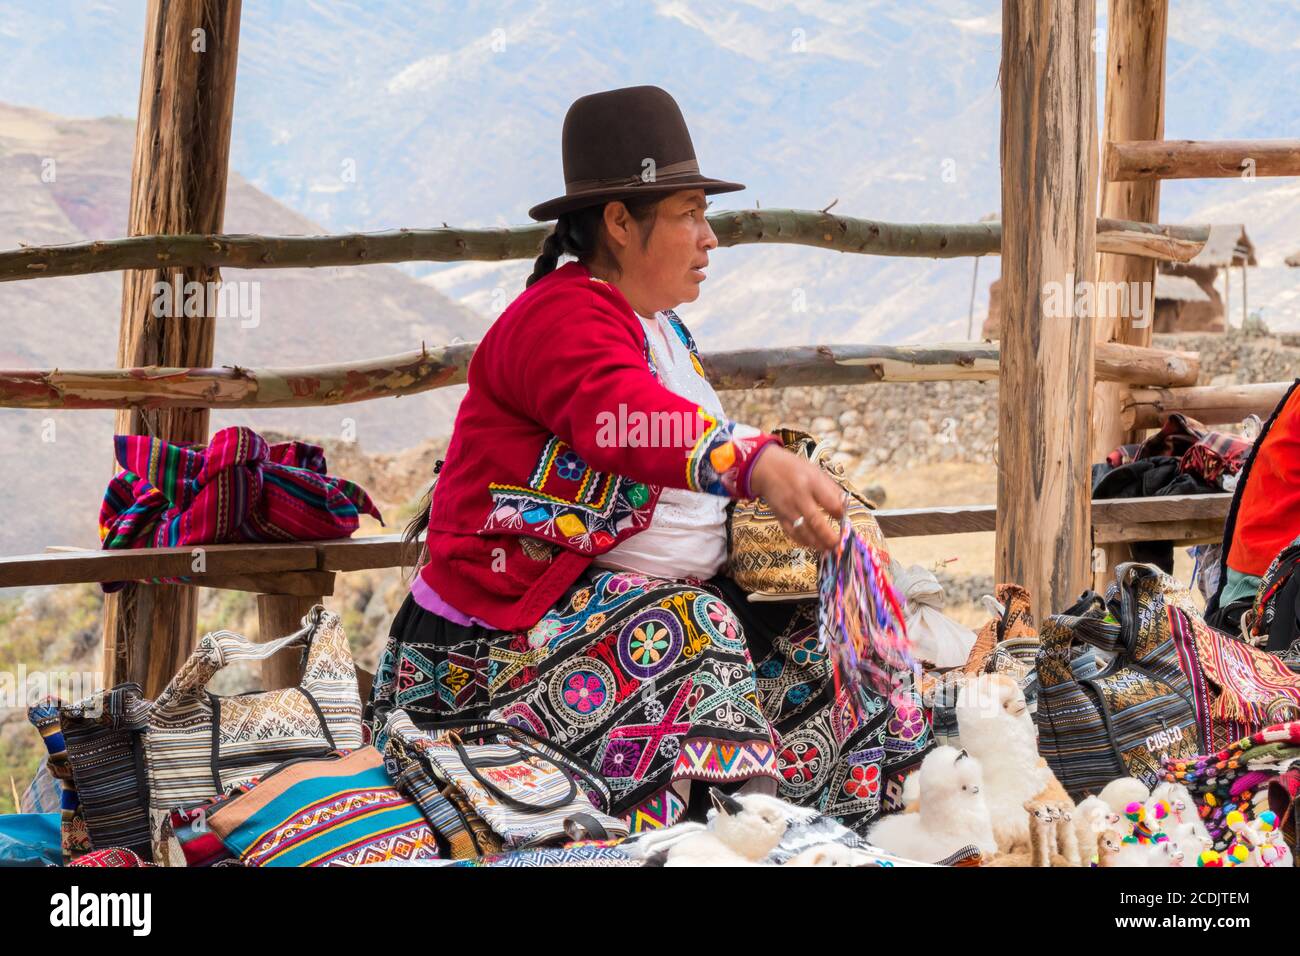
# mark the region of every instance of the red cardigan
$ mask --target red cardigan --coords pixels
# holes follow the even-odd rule
[[[664,387],[655,373],[645,329],[618,288],[593,276],[582,264],[572,261],[531,285],[508,306],[484,337],[468,368],[468,386],[433,496],[427,539],[430,559],[419,571],[426,583],[456,609],[504,630],[527,630],[547,612],[596,556],[648,526],[663,485],[732,497],[749,497],[748,475],[760,449],[777,441],[776,436],[714,416]],[[678,325],[698,365],[693,339]]]

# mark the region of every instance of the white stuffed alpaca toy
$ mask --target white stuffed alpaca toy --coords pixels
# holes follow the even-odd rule
[[[1102,800],[1108,804],[1113,812],[1123,816],[1129,804],[1135,802],[1145,804],[1151,795],[1149,789],[1138,779],[1131,777],[1123,777],[1113,780],[1104,787],[1099,795]]]
[[[1151,792],[1150,798],[1146,804],[1148,818],[1153,818],[1154,805],[1162,800],[1168,807],[1167,815],[1162,822],[1161,828],[1182,853],[1185,861],[1195,861],[1202,852],[1213,848],[1213,841],[1204,823],[1197,814],[1193,798],[1183,784],[1165,782],[1157,785]]]
[[[1048,843],[1048,856],[1055,848],[1069,865],[1079,865],[1079,850],[1072,823],[1074,804],[1038,753],[1036,731],[1020,688],[1010,676],[984,673],[968,681],[959,693],[955,710],[961,743],[981,764],[985,780],[985,791],[998,848],[1003,852],[1021,851],[1031,846],[1031,821],[1035,828],[1033,844]]]
[[[924,759],[918,772],[919,798],[917,811],[887,815],[877,822],[866,835],[869,843],[889,853],[906,859],[932,863],[941,860],[966,846],[975,845],[984,855],[995,853],[996,845],[984,792],[982,771],[979,762],[965,752],[948,746],[936,748]]]
[[[767,857],[779,844],[787,829],[786,813],[788,809],[781,800],[758,793],[730,795],[712,787],[710,794],[715,810],[707,827],[696,831],[669,846],[664,866],[746,866],[763,865]]]
[[[1088,796],[1077,805],[1072,822],[1075,830],[1081,861],[1085,865],[1099,856],[1102,835],[1108,830],[1120,831],[1123,818],[1112,810],[1110,806],[1098,796]]]

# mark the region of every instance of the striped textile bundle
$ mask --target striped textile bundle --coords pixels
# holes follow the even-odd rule
[[[1163,761],[1163,777],[1166,781],[1184,784],[1195,800],[1198,812],[1215,842],[1215,849],[1224,850],[1235,837],[1226,824],[1227,815],[1236,809],[1252,820],[1257,811],[1268,808],[1267,787],[1300,756],[1300,719],[1274,725],[1240,739],[1214,753],[1183,759],[1167,759]]]
[[[208,815],[208,827],[245,866],[308,867],[357,866],[395,861],[434,861],[439,855],[436,837],[417,805],[396,791],[385,772],[383,756],[369,745],[349,753],[285,763],[217,805]]]
[[[42,758],[31,782],[21,795],[17,812],[22,813],[60,813],[62,808],[63,794],[62,784],[54,777],[49,768],[49,760],[48,755]]]
[[[324,755],[336,750],[352,750],[362,746],[361,707],[354,663],[338,616],[317,605],[303,620],[302,630],[261,644],[224,630],[208,634],[153,704],[145,740],[150,794],[150,812],[155,860],[168,865],[184,865],[180,845],[173,839],[165,839],[163,826],[173,808],[192,808],[293,758]],[[298,687],[226,697],[209,694],[207,684],[220,669],[237,661],[261,661],[289,647],[308,646],[302,681]]]
[[[444,795],[425,764],[407,745],[407,740],[419,733],[403,711],[397,709],[389,714],[387,727],[392,728],[387,735],[384,752],[387,770],[398,789],[416,803],[448,849],[451,859],[470,859],[479,857],[490,850],[500,851],[501,843],[478,817],[468,816]]]
[[[251,429],[237,425],[216,432],[206,447],[133,435],[115,435],[115,456],[123,470],[109,483],[100,512],[99,529],[103,549],[182,546],[219,543],[300,541],[347,537],[357,529],[362,512],[382,522],[382,516],[366,492],[351,481],[327,475],[325,457],[320,446],[295,441],[270,445]],[[109,582],[102,585],[105,592],[119,590],[126,582]],[[175,582],[182,578],[158,579]]]
[[[109,847],[128,848],[148,860],[151,854],[148,815],[148,785],[145,773],[143,737],[153,702],[143,697],[139,684],[125,683],[61,709],[60,719],[67,748],[67,754],[91,842],[98,848]]]

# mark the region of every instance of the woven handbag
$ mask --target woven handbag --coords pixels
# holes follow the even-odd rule
[[[375,748],[366,746],[346,754],[336,753],[318,758],[298,758],[284,763],[254,781],[237,789],[207,813],[207,825],[230,853],[248,867],[350,867],[397,861],[405,862],[437,859],[440,855],[435,834],[417,805],[397,790],[384,770],[384,759]]]
[[[775,514],[762,498],[735,501],[729,510],[727,572],[748,595],[751,601],[813,599],[817,597],[818,553],[798,545],[788,537]],[[784,427],[774,430],[785,448],[817,464],[846,492],[848,517],[860,538],[878,549],[888,563],[888,554],[883,535],[873,515],[874,503],[851,486],[840,468],[829,461],[829,445],[799,430]]]
[[[1108,783],[1121,776],[1135,776],[1151,788],[1160,779],[1162,759],[1192,757],[1203,750],[1193,699],[1192,685],[1180,664],[1169,620],[1170,601],[1182,601],[1173,581],[1153,566],[1125,562],[1116,568],[1119,616],[1116,624],[1094,613],[1052,615],[1041,624],[1037,669],[1040,687],[1036,717],[1040,753],[1072,797],[1098,792]],[[1096,648],[1109,662],[1099,670],[1089,667],[1086,678],[1074,667],[1075,647],[1083,643]]]
[[[62,702],[55,697],[46,696],[32,703],[27,712],[29,721],[39,732],[47,751],[47,770],[60,786],[61,840],[62,855],[65,862],[90,852],[93,848],[89,836],[68,758],[59,715]]]
[[[148,862],[152,857],[149,823],[148,782],[145,763],[144,738],[153,702],[144,697],[140,685],[127,682],[60,709],[59,716],[70,765],[90,840],[94,848],[122,848],[131,850]]]
[[[209,632],[155,702],[149,717],[145,746],[150,793],[150,816],[156,863],[185,865],[177,844],[162,839],[162,826],[172,808],[192,808],[293,758],[307,756],[322,757],[336,750],[353,750],[362,746],[361,708],[355,667],[339,617],[318,604],[304,617],[300,631],[261,644],[229,631]],[[302,682],[296,687],[222,697],[208,692],[207,685],[222,668],[238,661],[261,661],[287,648],[302,648],[305,658]]]
[[[606,813],[611,792],[604,780],[569,751],[516,725],[494,721],[415,726],[401,709],[390,712],[386,722],[387,754],[394,762],[389,774],[406,785],[427,816],[452,847],[452,856],[474,855],[562,843],[572,839],[617,839],[628,836],[628,824]]]

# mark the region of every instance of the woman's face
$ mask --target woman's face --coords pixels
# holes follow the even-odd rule
[[[702,188],[672,193],[659,203],[654,220],[638,223],[620,202],[609,203],[605,209],[605,222],[608,238],[618,258],[622,273],[614,282],[636,311],[644,316],[697,299],[709,261],[708,252],[719,244],[705,217],[706,201]]]

